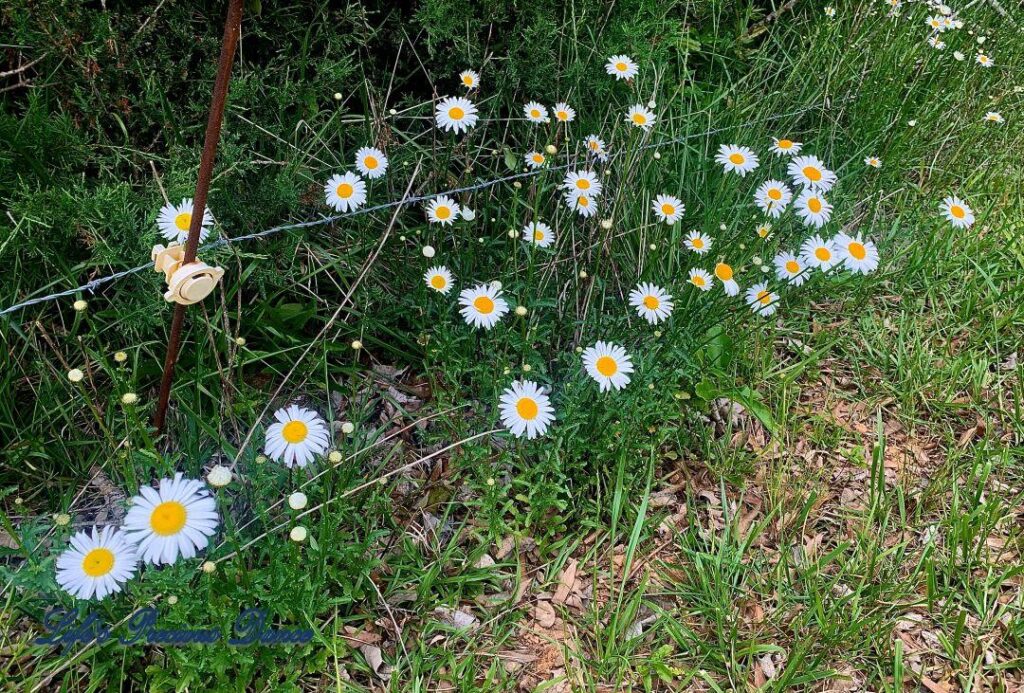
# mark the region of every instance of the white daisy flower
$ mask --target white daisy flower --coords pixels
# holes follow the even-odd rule
[[[424,280],[427,286],[432,289],[443,294],[447,294],[450,292],[453,280],[451,273],[445,266],[435,266],[428,269],[424,275]]]
[[[702,255],[708,252],[713,243],[713,239],[702,232],[694,230],[690,232],[684,240],[685,246],[692,251]]]
[[[831,6],[826,6],[824,9],[824,14],[830,19],[836,17],[836,11],[835,7]]]
[[[132,577],[137,569],[138,559],[136,547],[123,532],[110,526],[100,529],[93,527],[91,533],[80,531],[70,538],[70,546],[56,558],[56,581],[61,588],[76,598],[101,600],[110,594],[121,591],[122,585]]]
[[[771,236],[772,227],[771,223],[765,222],[756,227],[755,232],[759,238],[763,239],[767,239]]]
[[[324,421],[317,412],[294,405],[276,410],[274,416],[277,421],[266,428],[264,453],[270,458],[283,463],[289,468],[296,466],[303,468],[318,455],[324,454],[328,448],[329,442],[327,427]]]
[[[493,284],[479,284],[472,288],[463,290],[459,297],[459,302],[462,307],[460,311],[466,323],[474,327],[489,330],[509,311],[509,306],[502,294],[500,287]]]
[[[937,50],[943,50],[946,46],[945,42],[941,40],[938,36],[934,35],[928,38],[928,42],[931,47]]]
[[[541,153],[537,151],[531,151],[525,155],[524,159],[527,166],[532,169],[540,169],[546,162],[546,157]]]
[[[984,120],[988,122],[993,122],[999,124],[1005,123],[1004,117],[998,112],[990,111],[985,114]]]
[[[805,189],[796,200],[795,206],[797,214],[802,218],[805,224],[819,228],[829,221],[833,208],[818,191],[811,189]]]
[[[467,89],[476,89],[479,85],[480,76],[478,72],[471,70],[465,70],[460,73],[459,78],[462,85]]]
[[[633,79],[638,73],[638,66],[629,56],[623,55],[613,55],[608,61],[605,66],[607,74],[612,75],[618,80],[626,79],[627,80]]]
[[[926,25],[932,30],[937,32],[940,31],[945,31],[944,27],[943,18],[937,15],[927,17],[926,21]]]
[[[123,523],[126,538],[136,544],[138,553],[143,561],[156,564],[174,564],[179,558],[190,559],[207,546],[219,523],[215,500],[202,481],[185,478],[179,471],[173,479],[165,478],[160,480],[158,490],[147,486],[141,488],[139,494],[133,498]]]
[[[662,221],[669,225],[675,224],[681,219],[685,211],[685,206],[681,200],[675,196],[664,194],[658,194],[652,204],[655,215]]]
[[[548,248],[554,241],[554,234],[550,226],[543,222],[533,222],[525,225],[522,231],[523,240],[542,248]]]
[[[168,204],[162,207],[158,216],[157,223],[162,236],[172,243],[184,244],[187,240],[194,209],[193,199],[185,197],[179,205]],[[209,234],[209,228],[213,223],[213,218],[208,208],[204,212],[200,227],[199,242],[204,243]]]
[[[532,101],[524,105],[523,112],[526,119],[533,123],[537,124],[546,122],[548,118],[548,113],[546,107],[539,103]]]
[[[758,155],[750,149],[746,147],[737,145],[721,144],[719,148],[719,153],[715,156],[715,161],[723,166],[725,171],[738,173],[742,177],[754,169],[758,167],[759,163]]]
[[[371,179],[376,179],[382,177],[386,172],[390,161],[382,151],[374,147],[363,147],[357,151],[355,166],[362,174]]]
[[[942,212],[953,226],[957,228],[968,228],[974,223],[975,217],[970,207],[962,200],[955,196],[949,196],[945,198],[940,206]]]
[[[770,150],[774,153],[781,156],[794,156],[798,154],[802,147],[802,143],[794,141],[790,139],[782,138],[772,138],[773,144]]]
[[[598,341],[595,345],[583,351],[582,360],[587,372],[599,385],[599,391],[604,392],[613,388],[619,390],[625,387],[631,380],[629,376],[634,370],[631,358],[621,346],[615,344]]]
[[[718,262],[714,269],[714,275],[720,280],[727,295],[731,296],[735,296],[740,292],[740,287],[734,279],[734,270],[730,265],[724,262]]]
[[[792,190],[783,181],[775,180],[768,180],[761,184],[757,189],[754,196],[756,205],[766,214],[774,218],[778,218],[788,206],[792,199]]]
[[[525,434],[529,440],[545,433],[548,427],[554,419],[554,410],[550,403],[549,398],[535,382],[527,380],[513,382],[511,386],[504,390],[500,398],[500,414],[502,423],[517,437],[521,437]]]
[[[991,57],[984,53],[978,53],[976,56],[976,63],[986,68],[990,68],[995,64]]]
[[[823,271],[827,271],[843,261],[832,240],[825,240],[821,235],[816,235],[804,241],[801,247],[801,256],[805,264]]]
[[[567,206],[585,218],[589,218],[597,213],[598,207],[596,200],[590,196],[571,192],[567,192],[563,198]]]
[[[769,316],[775,313],[778,307],[779,296],[767,289],[767,283],[759,283],[749,288],[746,292],[746,301],[756,314],[765,317]]]
[[[341,212],[347,212],[361,207],[366,201],[366,183],[358,176],[350,171],[343,174],[337,174],[331,177],[324,187],[326,204]]]
[[[463,97],[446,97],[439,102],[435,111],[435,120],[438,127],[444,130],[459,133],[467,131],[476,125],[479,116],[475,104]]]
[[[864,164],[867,166],[878,169],[882,167],[882,162],[880,158],[876,156],[869,156],[864,159]]]
[[[427,219],[431,223],[438,223],[442,225],[451,225],[459,218],[461,210],[459,205],[451,198],[445,195],[439,195],[428,203],[426,210]]]
[[[774,264],[776,268],[776,276],[781,280],[786,281],[795,286],[801,286],[806,280],[808,276],[807,268],[801,258],[789,252],[780,252],[774,259]]]
[[[694,286],[703,291],[709,291],[712,287],[712,279],[711,274],[704,270],[699,268],[692,268],[689,273],[689,277],[688,281]]]
[[[574,195],[584,195],[593,198],[599,197],[601,195],[603,188],[602,184],[596,173],[592,171],[582,170],[571,171],[566,174],[561,187]]]
[[[655,114],[650,110],[639,104],[631,107],[628,111],[625,117],[627,122],[646,131],[652,128],[656,120]]]
[[[555,118],[557,121],[566,123],[571,122],[576,118],[576,111],[565,102],[559,102],[554,105],[553,110]]]
[[[839,233],[832,240],[833,245],[847,268],[854,272],[867,274],[877,269],[879,262],[879,253],[875,244],[868,240],[862,239],[861,235],[851,236],[844,233]]]
[[[966,57],[962,52],[958,51],[954,51],[953,54],[954,58],[958,61],[963,61]]]
[[[662,288],[650,283],[640,283],[638,288],[631,291],[629,298],[630,305],[634,307],[639,315],[651,324],[656,324],[666,319],[671,313],[674,305],[671,296]]]
[[[825,167],[822,161],[815,156],[800,156],[793,159],[788,166],[788,173],[795,183],[804,187],[827,193],[835,184],[837,177],[834,173]]]
[[[596,135],[590,134],[584,140],[584,144],[589,154],[591,154],[602,160],[607,159],[606,145],[604,141]]]

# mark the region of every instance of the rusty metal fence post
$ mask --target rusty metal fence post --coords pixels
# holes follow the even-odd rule
[[[183,265],[195,261],[199,242],[201,226],[207,204],[207,200],[219,139],[234,58],[239,37],[243,0],[229,0],[220,54],[194,196],[193,212],[185,248]],[[186,306],[177,302],[174,310],[154,423],[158,433],[163,429],[179,350]]]

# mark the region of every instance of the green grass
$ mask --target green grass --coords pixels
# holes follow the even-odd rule
[[[834,21],[804,2],[769,22],[766,7],[727,3],[472,7],[428,1],[410,15],[267,8],[246,26],[210,202],[221,234],[233,236],[324,214],[321,183],[371,140],[385,145],[393,168],[370,186],[370,205],[400,198],[410,179],[417,195],[436,192],[518,172],[523,152],[555,142],[557,164],[572,162],[579,139],[594,131],[624,154],[600,174],[607,190],[600,215],[583,222],[559,205],[560,170],[461,196],[477,217],[443,231],[426,224],[419,206],[381,212],[218,250],[203,258],[228,270],[221,290],[190,312],[166,435],[149,429],[170,315],[156,276],[146,271],[105,289],[79,314],[65,300],[0,319],[4,546],[1,672],[21,689],[110,687],[121,680],[149,688],[394,690],[643,689],[834,688],[845,682],[875,691],[935,685],[1012,691],[1022,677],[1021,452],[1022,216],[1019,16],[1004,17],[987,4],[964,9],[965,30],[947,33],[944,52],[926,45],[925,6],[912,2],[894,22],[879,3],[840,5]],[[205,17],[170,8],[138,34],[141,19],[50,4],[32,17],[21,7],[0,14],[24,44],[59,45],[35,87],[6,93],[0,116],[10,173],[0,178],[8,212],[0,247],[2,305],[138,264],[147,258],[162,188],[172,200],[191,195],[210,71],[200,59],[215,51],[219,6]],[[240,609],[261,603],[278,623],[315,630],[312,644],[290,648],[93,647],[64,653],[32,644],[47,604],[73,605],[53,581],[53,561],[71,533],[52,519],[64,511],[87,527],[118,508],[90,479],[97,468],[124,495],[175,471],[201,476],[214,459],[233,461],[241,478],[219,493],[224,527],[207,553],[217,572],[201,573],[198,559],[143,573],[122,594],[91,607],[113,624],[147,603],[158,605],[162,627],[229,627]],[[785,162],[767,152],[771,136],[792,135],[839,173],[828,232],[854,229],[878,241],[884,261],[875,276],[815,275],[801,289],[782,288],[778,319],[757,319],[740,300],[687,288],[688,268],[729,260],[744,288],[761,279],[759,265],[810,235],[790,211],[760,240],[751,193],[767,177],[785,178]],[[355,429],[334,439],[344,461],[313,479],[260,459],[266,416],[294,398]],[[468,330],[449,297],[428,293],[421,274],[441,262],[466,286],[499,278],[513,306],[528,308],[487,333]],[[498,434],[497,398],[519,376],[552,385],[558,420],[547,436],[529,443]],[[459,69],[484,66],[480,126],[458,139],[431,130],[429,84],[448,95]],[[599,339],[623,343],[639,367],[626,391],[598,396],[575,351]],[[638,280],[659,282],[677,298],[672,319],[655,329],[638,320],[624,300]],[[523,101],[566,99],[579,111],[570,135],[513,121]],[[711,159],[723,141],[753,146],[763,165],[748,178],[725,177]],[[536,215],[557,229],[554,250],[530,249],[508,235]],[[937,211],[947,193],[968,199],[979,219],[969,231],[952,230]],[[615,52],[633,53],[643,65],[635,86],[611,82],[601,66]],[[683,223],[670,227],[652,219],[649,197],[677,193],[688,205]],[[656,100],[659,124],[645,137],[620,120],[626,107]],[[690,228],[712,234],[715,247],[701,260],[681,246]],[[90,60],[105,68],[111,45],[126,48],[127,65],[88,80]],[[469,632],[446,625],[437,607],[462,608],[479,622]],[[134,74],[141,91],[130,115],[110,107]],[[708,418],[719,397],[737,401],[745,412],[718,424]],[[188,62],[169,47],[191,31],[206,37]],[[312,508],[300,517],[280,501],[301,484]],[[978,34],[997,61],[990,71],[971,63]],[[578,574],[568,599],[552,599],[570,565]],[[57,40],[69,27],[88,37],[79,50]],[[383,669],[358,645],[367,639],[382,649]],[[294,523],[310,529],[305,545],[287,540]],[[1002,111],[1005,125],[982,123],[987,110]],[[74,366],[88,372],[80,386],[64,376]],[[861,164],[869,153],[883,157],[880,171]],[[121,405],[125,392],[139,392],[139,405]]]

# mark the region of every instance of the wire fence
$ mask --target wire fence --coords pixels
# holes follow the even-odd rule
[[[530,178],[553,171],[570,169],[580,163],[578,158],[570,162],[509,175],[439,192],[407,197],[401,199],[308,221],[290,223],[231,238],[222,237],[200,247],[199,251],[207,251],[246,241],[273,236],[281,233],[327,225],[341,220],[430,200],[442,195],[456,195],[478,191],[502,184]],[[7,315],[31,306],[49,302],[87,292],[92,293],[102,286],[154,267],[150,262],[98,278],[76,287],[23,301],[0,310],[0,316]],[[749,121],[743,123],[715,128],[642,145],[610,154],[610,160],[641,151],[663,147],[751,126],[755,122]],[[789,112],[762,118],[757,122],[770,122],[798,116],[825,107],[819,103]]]

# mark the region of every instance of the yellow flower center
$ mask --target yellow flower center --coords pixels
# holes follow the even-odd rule
[[[568,113],[565,111],[557,111],[556,113],[556,117],[560,120],[564,121],[568,119]]]
[[[94,578],[102,577],[111,571],[113,567],[115,559],[113,552],[106,548],[100,547],[88,552],[83,559],[82,564],[82,570],[88,576]]]
[[[532,109],[530,112],[531,117],[534,118],[538,118],[540,117],[540,113],[538,109]]]
[[[691,279],[691,283],[698,287],[703,287],[706,283],[704,278],[700,275],[694,275]]]
[[[305,422],[298,420],[292,420],[283,426],[282,431],[282,436],[289,444],[297,444],[303,442],[306,438],[308,434],[308,427]]]
[[[616,71],[617,70],[621,72],[625,72],[627,70],[627,66],[625,62],[620,61],[615,64]]]
[[[606,355],[598,358],[595,364],[596,369],[604,376],[609,377],[613,375],[619,370],[616,361],[611,357]]]
[[[768,190],[767,196],[772,200],[777,201],[781,200],[782,196],[782,191],[777,188],[773,188]]]
[[[449,207],[441,205],[443,206],[438,206],[435,210],[435,215],[438,219],[443,220],[448,219],[451,215],[451,211]]]
[[[826,262],[830,260],[832,256],[831,251],[826,247],[822,246],[815,249],[815,256],[819,261]]]
[[[793,141],[786,139],[780,139],[777,146],[781,149],[790,149],[793,145]]]
[[[641,126],[646,124],[647,120],[646,116],[641,113],[636,113],[632,116],[632,120],[636,125]]]
[[[463,76],[462,80],[465,86],[472,86],[473,84],[473,76],[468,74]]]
[[[580,197],[579,199],[578,197],[578,206],[586,208],[589,207],[590,202],[588,198],[584,197]]]
[[[446,281],[444,277],[440,274],[436,274],[431,277],[430,281],[430,285],[435,289],[440,290],[444,289],[446,285]]]
[[[848,244],[848,251],[852,257],[858,260],[863,260],[866,256],[866,247],[861,243],[854,241]]]
[[[657,297],[652,295],[649,295],[643,298],[643,304],[646,308],[650,310],[654,310],[658,309],[660,305],[660,301]]]
[[[543,241],[545,236],[543,230],[535,230],[533,235],[534,241],[539,242]]]
[[[151,513],[150,524],[153,531],[160,536],[170,536],[178,533],[185,526],[187,514],[184,506],[179,501],[166,501],[155,507]]]
[[[766,290],[761,290],[757,295],[757,300],[763,305],[768,305],[771,301],[771,294]]]
[[[379,164],[378,160],[372,155],[367,155],[364,160],[364,166],[368,169],[372,170],[377,168]]]
[[[788,273],[792,274],[796,274],[800,272],[800,267],[798,263],[794,260],[790,260],[785,263],[785,268]]]
[[[532,157],[533,162],[537,164],[542,164],[544,161],[544,157],[538,153],[539,154],[534,154]]]
[[[805,166],[802,170],[805,177],[812,182],[817,182],[821,180],[822,176],[822,172],[817,167],[811,166]]]
[[[759,237],[764,238],[768,235],[769,229],[763,226],[758,228],[757,232],[759,236]]]
[[[584,178],[579,178],[576,182],[576,187],[579,189],[586,190],[590,188],[591,184],[589,180]]]
[[[691,241],[693,248],[697,249],[701,249],[705,246],[703,239],[698,236]]]
[[[178,214],[175,218],[174,223],[177,228],[182,231],[188,231],[190,227],[192,215],[186,212]]]
[[[724,263],[718,263],[715,268],[715,274],[722,282],[731,280],[733,276],[733,272],[732,267]]]
[[[729,158],[730,162],[736,165],[742,165],[745,161],[745,157],[740,153],[737,152],[730,155]]]
[[[666,216],[672,216],[675,212],[675,208],[672,204],[664,203],[661,207],[662,213]]]
[[[452,106],[449,110],[448,114],[450,119],[458,121],[464,118],[466,112],[461,108],[457,106]]]
[[[964,209],[960,206],[955,204],[950,207],[950,213],[955,217],[959,219],[963,219],[966,214]]]
[[[337,196],[343,199],[346,199],[352,196],[354,189],[352,185],[346,182],[342,182],[337,186],[336,191]]]
[[[808,200],[808,207],[810,211],[816,214],[821,212],[822,208],[822,203],[818,198],[814,197]]]
[[[486,296],[479,296],[473,301],[474,308],[480,313],[485,315],[493,312],[495,305],[493,300]]]
[[[594,151],[598,151],[599,149],[599,143],[596,141],[591,140],[588,144],[589,148]]]
[[[532,420],[537,417],[539,410],[538,405],[534,399],[527,397],[521,397],[516,405],[517,412],[522,419],[527,420]]]

